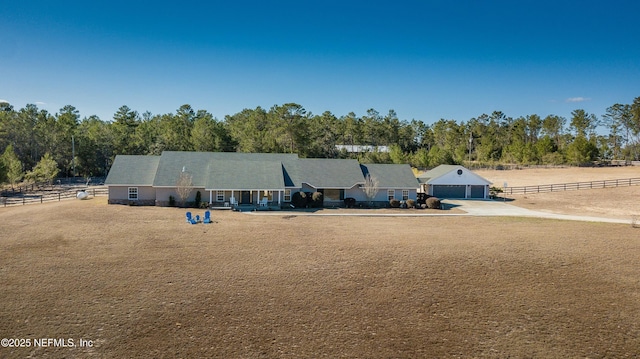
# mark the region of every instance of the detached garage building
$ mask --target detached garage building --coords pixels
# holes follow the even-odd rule
[[[489,196],[489,186],[492,183],[462,166],[456,165],[441,165],[424,173],[417,178],[420,186],[420,192],[440,198],[461,199],[487,199]]]

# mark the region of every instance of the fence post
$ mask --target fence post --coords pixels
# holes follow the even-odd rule
[[[43,195],[40,195],[41,203],[42,205],[43,201]]]
[[[22,204],[25,205],[25,198],[23,195],[22,200]]]
[[[58,196],[59,201],[61,201],[61,195],[59,191]]]

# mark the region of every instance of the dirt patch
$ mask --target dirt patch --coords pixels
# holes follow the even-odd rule
[[[626,225],[515,218],[435,217],[363,217],[257,216],[226,211],[213,211],[214,225],[186,224],[183,210],[169,208],[108,206],[102,198],[0,209],[0,303],[0,338],[68,338],[92,340],[94,347],[57,348],[53,347],[0,348],[2,358],[45,357],[54,358],[95,356],[105,358],[140,357],[300,358],[343,357],[415,358],[420,357],[601,357],[632,358],[640,350],[640,270],[636,260],[640,245],[638,230]]]

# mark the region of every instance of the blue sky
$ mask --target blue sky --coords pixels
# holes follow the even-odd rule
[[[512,117],[555,114],[569,119],[573,110],[580,108],[600,116],[614,103],[630,103],[640,95],[640,27],[636,25],[640,1],[386,1],[212,1],[205,4],[188,0],[177,2],[149,1],[33,1],[10,1],[0,6],[0,72],[0,97],[19,109],[30,103],[54,113],[67,104],[75,106],[83,118],[94,114],[108,121],[122,104],[141,113],[163,114],[176,111],[183,104],[208,111],[219,119],[247,108],[296,102],[316,115],[328,110],[340,117],[352,111],[361,116],[371,107],[383,114],[393,108],[402,120],[416,119],[431,123],[442,118],[462,121],[498,110]]]

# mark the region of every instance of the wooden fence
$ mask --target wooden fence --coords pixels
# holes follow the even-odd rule
[[[503,189],[505,194],[528,194],[550,192],[555,192],[573,190],[575,190],[609,188],[622,187],[640,185],[640,178],[629,178],[627,179],[620,179],[604,180],[585,182],[564,183],[558,184],[550,184],[533,186],[509,187]]]
[[[75,188],[70,190],[60,191],[53,191],[45,193],[32,194],[26,193],[21,193],[20,195],[0,197],[0,206],[7,207],[7,206],[22,205],[55,201],[59,201],[67,199],[72,199],[76,198],[78,192],[84,189]],[[108,188],[85,188],[84,190],[91,196],[95,197],[98,196],[104,196],[108,195]]]

